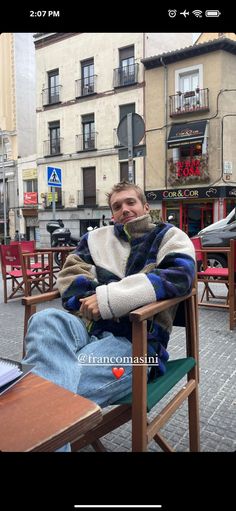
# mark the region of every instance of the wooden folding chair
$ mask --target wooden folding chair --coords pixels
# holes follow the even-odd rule
[[[0,245],[1,263],[4,294],[4,303],[7,303],[8,299],[16,298],[20,296],[29,296],[35,287],[42,293],[52,289],[52,256],[51,252],[44,252],[22,253],[20,242],[16,244],[6,245]],[[11,292],[9,295],[7,284],[9,280],[11,283]]]
[[[235,286],[236,264],[236,240],[231,239],[229,247],[205,247],[195,248],[197,258],[200,257],[202,261],[203,267],[202,271],[197,271],[197,281],[202,283],[204,287],[198,305],[208,307],[229,309],[229,314],[230,330],[234,329],[236,319],[235,314]],[[224,253],[227,257],[227,268],[212,268],[207,265],[208,253],[213,253]],[[224,284],[228,290],[225,295],[216,294],[214,287],[218,284]],[[223,300],[224,301],[220,303],[219,300]]]
[[[88,444],[92,444],[97,451],[105,450],[100,440],[103,436],[131,419],[132,423],[132,451],[147,451],[148,444],[153,438],[164,451],[173,451],[171,447],[162,436],[159,431],[184,401],[188,398],[188,422],[190,451],[200,451],[199,429],[198,378],[198,318],[196,285],[187,296],[152,303],[131,312],[129,316],[132,323],[132,341],[133,357],[145,357],[147,350],[147,319],[174,306],[179,306],[174,324],[179,326],[183,326],[185,330],[186,346],[186,357],[167,362],[167,372],[155,381],[147,384],[147,369],[145,365],[133,366],[132,393],[119,401],[114,403],[115,407],[110,411],[104,414],[102,423],[78,439],[72,446],[72,450],[76,451]],[[22,302],[25,306],[25,332],[27,321],[36,308],[37,303],[59,297],[59,291],[54,291],[41,296],[24,298]],[[177,388],[177,391],[163,409],[156,409],[156,416],[150,423],[148,419],[148,412],[161,403],[162,398],[168,394],[185,377],[185,381],[181,389]]]

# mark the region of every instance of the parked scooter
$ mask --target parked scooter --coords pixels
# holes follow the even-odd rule
[[[49,233],[50,233],[51,245],[52,247],[65,246],[74,246],[76,247],[79,241],[79,238],[72,237],[71,235],[71,231],[67,228],[64,227],[64,224],[61,219],[57,219],[59,220],[53,220],[47,223],[46,228]],[[55,253],[54,258],[56,263],[60,268],[61,264],[61,254],[59,253]]]

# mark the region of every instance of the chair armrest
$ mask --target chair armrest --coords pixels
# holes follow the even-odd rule
[[[153,316],[153,315],[163,311],[175,305],[176,305],[190,297],[196,295],[196,288],[193,288],[191,292],[189,294],[179,297],[153,302],[149,304],[139,308],[131,312],[130,311],[129,317],[130,321],[140,322],[145,320]]]
[[[24,326],[23,350],[23,357],[25,354],[25,336],[27,331],[28,323],[28,322],[30,318],[36,311],[36,305],[43,302],[52,301],[52,300],[60,297],[60,294],[58,289],[55,290],[47,293],[44,293],[40,295],[39,295],[24,297],[22,300],[22,304],[25,305]]]
[[[35,305],[39,303],[47,302],[60,297],[60,294],[58,289],[55,289],[55,290],[45,293],[39,295],[24,297],[22,300],[22,304],[28,306]]]

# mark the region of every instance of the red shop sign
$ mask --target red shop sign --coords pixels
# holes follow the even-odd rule
[[[24,195],[24,205],[36,205],[38,200],[37,197],[37,192],[25,192]]]
[[[195,160],[176,161],[175,163],[177,171],[177,177],[179,178],[193,176],[199,176],[201,175],[200,168],[200,160],[198,159],[193,159]]]

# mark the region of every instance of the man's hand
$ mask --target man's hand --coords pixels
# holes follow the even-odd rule
[[[85,298],[81,298],[79,301],[81,302],[80,311],[84,317],[90,320],[98,321],[101,317],[101,316],[98,305],[97,298],[96,294],[94,294],[90,296]]]

